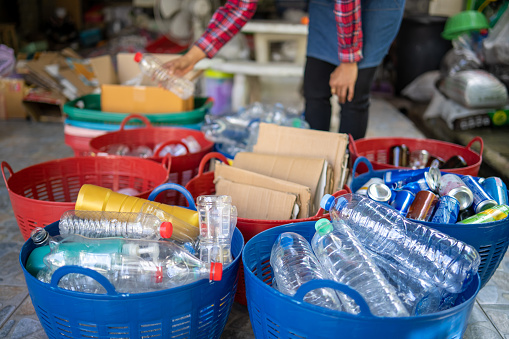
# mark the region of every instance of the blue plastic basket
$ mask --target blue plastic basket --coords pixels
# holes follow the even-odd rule
[[[285,295],[271,287],[273,275],[269,260],[272,246],[277,237],[284,232],[296,232],[310,241],[315,232],[313,222],[300,222],[271,228],[257,235],[247,242],[243,252],[243,260],[248,306],[251,322],[256,338],[286,338],[290,339],[305,338],[399,338],[461,338],[464,332],[480,286],[480,278],[476,276],[468,287],[458,298],[455,306],[450,309],[432,314],[412,317],[386,318],[373,316],[359,294],[347,286],[328,280],[315,280],[304,284],[293,298]],[[331,287],[350,295],[361,306],[361,313],[356,315],[330,310],[303,302],[304,295],[309,291],[321,287]]]
[[[234,299],[238,278],[238,271],[244,240],[239,230],[235,229],[232,241],[232,253],[235,258],[233,262],[223,270],[222,281],[210,283],[205,279],[186,285],[161,291],[135,294],[118,294],[105,277],[94,271],[76,266],[65,266],[56,271],[50,284],[42,283],[25,270],[25,264],[30,253],[35,247],[30,238],[23,246],[19,258],[33,306],[44,329],[49,338],[96,338],[100,339],[113,338],[219,338],[227,321]],[[70,273],[79,273],[91,276],[105,287],[107,294],[91,294],[69,291],[57,287],[60,277]],[[58,221],[45,227],[52,236],[58,234]]]
[[[431,227],[466,243],[472,246],[477,250],[481,257],[481,263],[479,267],[479,275],[481,279],[481,288],[484,287],[495,272],[503,258],[509,246],[509,218],[494,222],[479,224],[449,224],[415,221],[430,227]],[[350,187],[352,192],[356,192],[366,182],[371,178],[375,177],[382,178],[385,172],[394,170],[374,170],[372,165],[366,157],[359,157],[355,162],[352,169],[353,177]],[[368,172],[355,176],[357,166],[362,162],[368,167]],[[446,171],[441,174],[447,174]],[[461,177],[463,175],[455,174]]]

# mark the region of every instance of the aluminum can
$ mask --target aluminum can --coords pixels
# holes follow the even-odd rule
[[[425,167],[428,162],[430,155],[428,151],[424,150],[415,150],[410,153],[409,166],[410,167],[416,169],[420,169]]]
[[[509,206],[505,205],[497,205],[485,210],[457,223],[464,224],[476,224],[499,221],[506,218],[509,214]]]
[[[463,176],[461,180],[462,180],[473,193],[473,207],[475,212],[478,213],[484,210],[492,207],[498,205],[496,201],[489,195],[486,192],[478,182],[471,176]]]
[[[354,193],[362,195],[367,195],[367,192],[368,188],[371,184],[378,183],[383,183],[383,179],[381,178],[375,177],[371,177],[367,182],[363,184],[361,188],[360,188]]]
[[[498,177],[488,177],[484,181],[480,183],[485,191],[489,195],[500,205],[508,205],[508,195],[507,188],[504,182]]]
[[[424,177],[424,173],[428,170],[426,169],[411,170],[407,169],[405,170],[390,170],[384,173],[383,178],[384,183],[390,187],[394,184],[397,183],[401,184],[401,186],[405,184],[419,179]]]
[[[475,213],[472,207],[462,210],[460,210],[458,217],[458,222],[466,219],[474,215],[475,215]]]
[[[458,217],[460,209],[458,200],[453,197],[445,195],[440,197],[438,204],[434,212],[431,222],[436,223],[440,223],[444,224],[455,223],[458,221]]]
[[[386,185],[382,183],[374,183],[369,186],[367,192],[367,197],[375,201],[382,203],[389,204],[392,200],[392,196],[393,194],[391,189]]]
[[[389,157],[390,164],[397,167],[407,167],[409,162],[409,151],[408,147],[404,144],[400,145],[397,145],[390,148]]]
[[[458,168],[467,167],[467,163],[463,157],[459,155],[455,155],[446,160],[446,161],[441,168],[446,169],[451,169]]]
[[[438,191],[441,196],[447,195],[451,196],[455,198],[459,201],[460,205],[460,210],[466,209],[472,205],[473,201],[473,193],[468,187],[461,179],[458,175],[454,174],[446,174],[441,177],[439,183],[439,187]]]
[[[438,197],[433,192],[429,191],[419,191],[415,196],[414,200],[410,206],[406,217],[410,219],[421,221],[429,221],[433,213],[435,207],[438,201]]]
[[[425,190],[432,191],[427,182],[426,179],[423,178],[416,181],[412,182],[406,184],[399,189],[403,190],[407,190],[413,193],[414,194],[418,193],[420,191]],[[395,189],[395,187],[392,188]]]
[[[416,195],[412,192],[408,190],[398,190],[400,191],[395,191],[395,197],[391,205],[397,210],[404,216],[406,216],[410,206],[414,200]]]
[[[437,156],[430,155],[428,161],[426,165],[426,167],[430,167],[435,159],[436,161],[437,166],[438,164],[438,168],[442,168],[442,167],[445,163],[445,161],[441,158]]]

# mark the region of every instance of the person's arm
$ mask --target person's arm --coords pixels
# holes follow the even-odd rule
[[[336,20],[338,43],[338,55],[340,64],[331,74],[330,79],[331,93],[337,95],[340,103],[352,100],[354,95],[354,89],[358,73],[357,62],[362,59],[362,51],[363,41],[361,15],[361,5],[360,0],[336,0],[334,12]]]
[[[166,63],[165,67],[175,74],[181,76],[192,70],[195,64],[202,59],[206,57],[211,58],[234,36],[238,33],[241,29],[253,16],[256,10],[258,0],[228,0],[226,4],[216,10],[210,22],[202,36],[197,40],[189,51],[182,57]]]

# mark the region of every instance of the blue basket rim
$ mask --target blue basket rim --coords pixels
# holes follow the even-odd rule
[[[57,287],[51,286],[52,285],[40,281],[26,270],[25,265],[22,261],[21,253],[33,241],[29,238],[23,245],[19,255],[19,263],[23,271],[25,278],[33,280],[33,283],[57,293],[77,298],[101,300],[119,300],[124,298],[135,299],[142,299],[159,295],[163,295],[169,293],[185,291],[190,289],[201,288],[198,286],[205,285],[203,286],[216,283],[214,282],[209,283],[205,278],[192,283],[168,289],[157,291],[138,293],[119,293],[115,295],[101,294],[97,294],[72,291]],[[242,244],[239,253],[227,267],[223,269],[223,275],[228,274],[233,270],[236,264],[240,259],[245,245],[243,236],[239,229],[235,227],[234,234]],[[46,226],[47,227],[54,226],[58,221]]]
[[[310,304],[305,302],[301,302],[276,290],[259,279],[251,270],[246,260],[246,256],[244,252],[256,243],[268,233],[282,233],[284,230],[289,231],[295,226],[299,224],[314,224],[313,220],[308,222],[291,223],[274,227],[259,233],[252,238],[245,244],[242,255],[242,261],[244,268],[245,279],[254,279],[258,285],[262,285],[265,290],[278,297],[283,298],[296,306],[306,308],[312,311],[326,314],[330,316],[339,317],[343,317],[351,319],[371,321],[376,320],[385,320],[390,319],[391,321],[420,320],[425,321],[433,318],[444,317],[453,313],[457,313],[467,307],[471,300],[476,298],[480,290],[481,282],[480,276],[477,272],[475,278],[471,283],[477,282],[476,290],[472,296],[459,305],[457,305],[449,309],[429,314],[404,317],[385,317],[357,315],[333,310]]]

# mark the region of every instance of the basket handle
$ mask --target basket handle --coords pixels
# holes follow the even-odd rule
[[[356,158],[358,156],[358,152],[355,143],[355,141],[352,135],[350,134],[348,134],[349,141],[349,145],[351,145],[351,150],[354,156],[355,154]]]
[[[359,315],[369,317],[374,317],[370,310],[368,305],[362,296],[355,290],[347,285],[330,280],[325,280],[318,279],[307,282],[300,286],[293,298],[299,301],[303,301],[304,296],[311,291],[316,289],[323,288],[331,288],[341,292],[352,298],[359,307],[360,311]]]
[[[129,120],[136,119],[138,119],[142,121],[146,126],[146,128],[153,128],[153,127],[148,118],[142,115],[136,114],[130,114],[122,120],[119,130],[122,131],[123,131],[125,126]]]
[[[153,156],[155,157],[159,157],[159,154],[165,146],[179,144],[184,146],[188,154],[190,153],[188,146],[186,144],[179,140],[171,140],[163,143],[155,150]]]
[[[197,176],[199,176],[203,174],[204,168],[208,161],[214,158],[220,160],[224,163],[228,165],[228,159],[222,154],[218,152],[210,152],[205,155],[200,162],[199,166],[199,170]]]
[[[2,175],[3,177],[7,188],[9,188],[8,185],[7,179],[5,174],[5,170],[6,168],[9,173],[9,177],[12,177],[14,173],[11,167],[7,162],[3,161],[2,160],[1,167]]]
[[[372,173],[374,170],[372,165],[370,161],[366,158],[362,156],[359,156],[355,161],[353,166],[352,167],[352,179],[354,179],[356,174],[356,170],[358,166],[360,163],[364,163],[368,168],[368,173]]]
[[[189,205],[189,207],[196,211],[197,209],[192,194],[184,187],[178,184],[172,183],[166,183],[160,185],[153,190],[150,194],[147,199],[151,201],[154,201],[157,196],[161,193],[168,190],[174,190],[184,195]]]
[[[208,113],[213,106],[214,102],[214,99],[212,97],[208,97],[203,106],[202,106],[205,112]]]
[[[115,288],[107,278],[96,271],[91,269],[79,266],[73,265],[63,266],[57,269],[52,275],[50,285],[56,289],[60,280],[66,275],[71,273],[82,274],[92,278],[104,287],[108,295],[119,295]]]
[[[171,171],[172,158],[171,155],[168,154],[164,156],[162,160],[162,166],[167,170],[167,174],[169,178],[169,176]]]
[[[351,192],[349,188],[345,187],[344,189],[337,191],[331,195],[335,196],[333,197],[338,197]],[[325,210],[321,207],[320,207],[315,217],[322,217],[325,212]]]
[[[476,136],[467,144],[466,148],[470,150],[471,150],[471,147],[477,140],[480,144],[480,150],[479,154],[482,158],[483,150],[483,140],[480,136]]]

